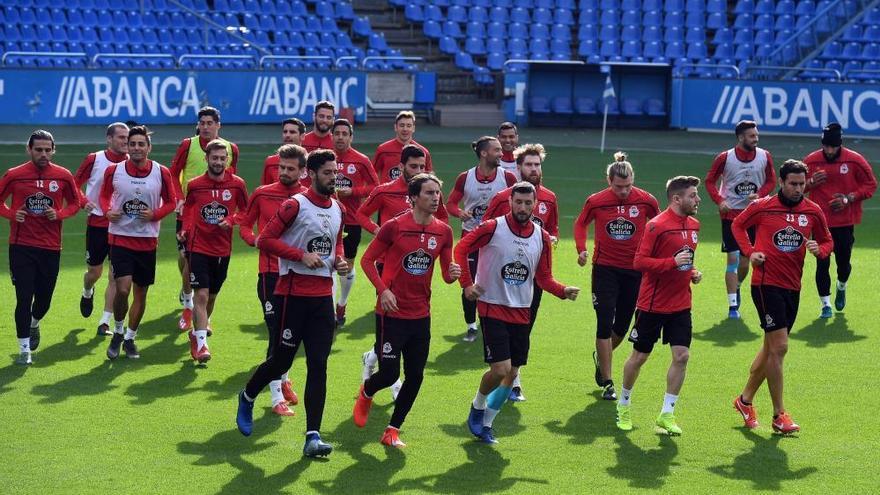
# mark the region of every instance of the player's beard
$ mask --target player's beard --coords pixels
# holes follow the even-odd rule
[[[327,196],[332,195],[335,191],[335,181],[327,185],[322,184],[318,181],[315,181],[315,187],[317,192],[322,195]]]
[[[527,177],[522,178],[532,184],[536,189],[540,186],[542,181],[542,177],[541,174],[534,174],[536,175],[531,175]]]
[[[530,219],[532,214],[523,212],[517,212],[519,213],[514,213],[513,215],[516,221],[521,225],[526,225],[526,224]]]
[[[286,176],[279,176],[279,182],[283,185],[288,187],[294,184],[296,180],[296,179]]]
[[[322,134],[326,134],[330,129],[330,125],[326,124],[320,124],[316,123],[315,126],[321,135]]]

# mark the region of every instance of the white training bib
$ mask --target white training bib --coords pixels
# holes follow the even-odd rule
[[[292,271],[300,274],[327,277],[331,277],[335,264],[336,243],[342,222],[342,211],[336,200],[332,200],[331,206],[326,208],[315,205],[304,194],[300,193],[292,196],[299,204],[299,211],[295,220],[283,234],[281,238],[287,245],[301,249],[305,252],[313,252],[318,254],[323,261],[323,266],[317,269],[312,269],[300,262],[279,258],[279,275],[285,275]]]
[[[766,150],[757,147],[755,159],[750,162],[743,162],[738,159],[734,149],[728,150],[726,162],[722,175],[720,194],[732,209],[741,210],[746,208],[750,203],[747,196],[757,193],[766,180],[766,168],[768,157]]]
[[[108,230],[109,234],[133,237],[155,238],[159,236],[160,221],[150,221],[146,222],[137,217],[140,212],[148,209],[156,211],[161,205],[162,177],[160,165],[152,161],[148,161],[151,168],[149,175],[143,178],[130,176],[126,170],[125,162],[119,163],[116,168],[113,177],[113,194],[111,200],[111,211],[121,211],[122,216],[117,222],[110,222]]]
[[[502,158],[500,161],[500,167],[506,171],[510,172],[516,177],[517,181],[522,180],[518,169],[516,161],[506,161]]]
[[[88,181],[86,183],[85,197],[96,206],[90,213],[90,215],[103,216],[104,213],[100,206],[100,191],[102,187],[104,178],[104,174],[108,166],[114,164],[106,157],[106,151],[100,151],[95,153],[95,158]]]
[[[492,182],[484,183],[478,181],[476,177],[477,166],[468,170],[466,175],[464,187],[463,202],[464,210],[472,213],[472,219],[462,222],[462,229],[469,231],[475,229],[482,221],[491,199],[499,192],[507,188],[504,170],[499,167],[496,171],[495,178]]]
[[[506,216],[496,218],[497,226],[489,243],[480,249],[475,283],[485,290],[479,301],[515,308],[525,308],[530,307],[533,295],[533,280],[543,248],[543,230],[535,225],[531,237],[523,238],[513,233],[508,225]]]

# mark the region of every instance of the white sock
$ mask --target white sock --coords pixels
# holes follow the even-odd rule
[[[135,339],[136,335],[137,329],[135,329],[127,328],[125,331],[124,340],[131,340]]]
[[[837,283],[837,290],[846,290],[847,284],[846,282],[842,282],[838,280]]]
[[[631,389],[627,389],[622,387],[619,400],[619,405],[626,406],[630,405],[630,402],[632,391]]]
[[[199,330],[195,330],[194,333],[197,339],[197,349],[200,349],[207,344],[207,329],[203,329]]]
[[[355,277],[355,269],[351,267],[351,271],[345,276],[340,276],[340,296],[338,304],[341,306],[345,306],[347,304],[348,298],[354,283]]]
[[[30,339],[28,338],[19,338],[18,341],[20,349],[20,352],[31,352],[30,345]]]
[[[737,294],[735,293],[728,293],[728,302],[730,307],[733,307],[738,306],[738,301]]]
[[[273,407],[280,403],[284,401],[283,395],[281,389],[282,380],[274,380],[270,382],[269,386],[271,397],[271,401]]]
[[[487,396],[479,392],[478,390],[475,397],[473,401],[473,408],[480,410],[487,410]]]
[[[674,395],[667,393],[664,396],[663,406],[661,412],[662,413],[673,413],[675,404],[678,398],[678,395]]]
[[[334,271],[332,278],[331,276],[332,282],[332,289],[333,301],[334,309],[338,302],[337,289],[339,286],[338,277],[339,279],[338,273]]]
[[[476,330],[477,328],[477,323],[475,322],[471,323],[468,323],[468,329],[471,330]]]
[[[520,376],[519,372],[514,379],[512,383],[512,388],[515,387],[521,387]]]
[[[40,320],[32,317],[31,322],[31,328],[34,328],[39,326]]]
[[[491,427],[495,418],[500,411],[486,407],[483,418],[483,426]]]
[[[193,304],[193,293],[192,291],[188,293],[184,292],[183,295],[183,302],[184,308],[191,309],[193,309],[194,305]]]
[[[830,307],[831,305],[830,299],[830,295],[828,296],[820,296],[821,305],[824,307]]]
[[[112,312],[104,311],[100,321],[99,324],[109,324],[111,320],[112,317],[113,319],[113,314]]]
[[[114,321],[114,332],[118,334],[124,334],[124,321]]]
[[[254,402],[254,398],[249,397],[244,390],[243,392],[242,390],[242,395],[245,400],[249,402]]]
[[[83,288],[82,295],[83,297],[87,299],[91,299],[93,297],[94,291],[94,287],[87,289]]]
[[[374,348],[372,348],[368,351],[368,355],[366,358],[366,363],[365,364],[371,368],[377,366],[378,362],[378,357],[376,353],[375,352]]]
[[[281,381],[284,382],[290,382],[288,372],[286,372],[281,375]]]

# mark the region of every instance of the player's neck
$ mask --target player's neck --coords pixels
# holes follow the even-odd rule
[[[417,207],[412,210],[413,218],[416,224],[421,225],[428,225],[432,222],[433,218],[433,214],[430,212],[421,209]]]
[[[409,139],[405,140],[399,137],[394,138],[403,146],[405,146],[413,143],[413,139],[411,136]]]
[[[674,214],[679,217],[680,217],[684,218],[689,216],[689,215],[683,212],[680,208],[675,205],[670,205],[669,210]]]
[[[146,167],[149,160],[147,158],[143,158],[145,159],[139,160],[131,159],[130,161],[133,166],[137,169],[141,169],[142,170]]]
[[[347,148],[341,150],[336,148],[334,148],[334,150],[338,157],[339,156],[343,156],[347,154],[348,154],[351,149],[351,147],[347,147]]]
[[[482,163],[482,162],[477,165],[477,170],[480,172],[482,176],[487,177],[493,175],[497,171],[498,167],[492,164],[488,163]]]
[[[312,131],[316,137],[323,138],[329,135],[330,133],[330,131],[324,132],[323,133],[316,128]]]
[[[218,175],[213,174],[209,172],[207,174],[209,178],[210,179],[215,182],[222,182],[225,178],[225,171]]]

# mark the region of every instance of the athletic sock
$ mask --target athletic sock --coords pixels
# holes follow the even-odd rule
[[[502,386],[498,386],[493,392],[488,395],[487,400],[487,409],[500,410],[503,405],[508,398],[512,387]]]
[[[284,401],[283,395],[281,391],[281,380],[274,380],[270,382],[269,386],[271,398],[271,402],[273,407]]]
[[[28,338],[19,338],[18,341],[20,349],[20,352],[31,352],[30,345],[30,339]]]
[[[33,328],[34,328],[39,326],[40,320],[32,317],[30,327]]]
[[[664,400],[662,409],[660,413],[674,413],[674,407],[679,395],[674,395],[667,393],[664,396]]]
[[[347,275],[339,277],[340,285],[340,297],[338,303],[339,306],[344,306],[347,304],[348,298],[354,282],[355,278],[355,269],[351,267],[351,271]]]
[[[281,381],[284,382],[290,382],[288,372],[284,372],[281,376]]]
[[[480,410],[485,410],[487,406],[487,396],[479,392],[478,390],[472,404],[475,409]]]
[[[500,411],[501,410],[490,408],[492,407],[486,407],[483,418],[483,423],[482,423],[484,427],[492,427],[493,422],[495,418]]]
[[[200,349],[207,344],[207,329],[202,329],[200,330],[195,330],[194,333],[197,339],[197,349]]]
[[[93,287],[89,289],[87,289],[83,288],[82,294],[82,298],[83,297],[87,299],[91,299],[93,297],[94,291],[94,287]]]
[[[847,284],[846,282],[842,282],[838,280],[837,283],[837,290],[845,291],[846,289]]]
[[[192,310],[194,308],[193,299],[193,293],[192,291],[188,293],[184,292],[183,293],[183,302],[184,308]]]
[[[367,365],[372,368],[373,367],[375,367],[378,363],[378,357],[373,348],[371,348],[368,352],[368,354],[365,360]]]
[[[136,336],[137,329],[126,328],[124,336],[124,340],[134,340]]]
[[[104,311],[100,320],[99,325],[101,324],[105,324],[109,325],[110,322],[113,316],[113,312]]]
[[[520,374],[518,373],[514,379],[512,383],[512,388],[514,388],[521,387]]]
[[[828,296],[820,296],[821,305],[824,307],[830,307],[831,305],[830,299],[830,295]]]
[[[632,390],[622,387],[620,395],[619,404],[623,406],[627,406],[630,405]]]
[[[471,330],[476,330],[477,328],[477,323],[475,322],[471,323],[468,323],[468,329]]]
[[[728,299],[729,307],[737,307],[738,305],[738,301],[737,294],[735,293],[728,293]]]
[[[114,321],[114,332],[118,334],[124,334],[124,321]]]

